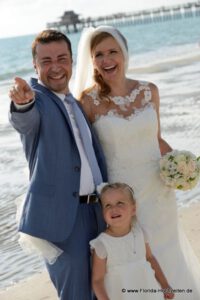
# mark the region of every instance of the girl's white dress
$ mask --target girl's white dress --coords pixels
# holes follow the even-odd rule
[[[123,300],[127,299],[142,300],[163,300],[164,298],[161,288],[156,280],[153,269],[152,269],[150,264],[146,259],[145,242],[146,238],[137,222],[131,231],[126,235],[122,237],[114,237],[102,232],[98,237],[90,242],[91,248],[95,250],[96,254],[101,258],[107,258],[105,284],[106,290],[110,300]]]
[[[200,270],[199,263],[183,233],[178,224],[177,209],[175,194],[173,190],[165,185],[160,178],[159,171],[159,160],[161,156],[157,136],[158,126],[157,115],[154,107],[151,101],[151,91],[147,82],[140,82],[136,89],[127,97],[114,97],[112,100],[119,106],[121,111],[126,110],[126,104],[133,104],[132,114],[125,118],[116,110],[110,111],[106,114],[101,113],[101,104],[97,97],[97,93],[94,89],[89,95],[95,111],[96,108],[96,120],[93,124],[105,154],[107,165],[109,182],[124,182],[128,184],[133,188],[135,192],[137,210],[137,219],[144,230],[148,232],[150,245],[153,253],[159,262],[171,286],[177,290],[175,299],[186,300],[200,300]],[[134,102],[137,97],[141,97],[141,109],[134,108]]]

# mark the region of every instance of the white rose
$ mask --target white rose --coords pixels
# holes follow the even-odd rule
[[[190,183],[186,182],[184,182],[184,184],[180,186],[177,186],[178,189],[185,191],[185,190],[189,190],[191,187]]]
[[[182,161],[186,161],[186,159],[185,155],[180,153],[180,154],[177,155],[174,159],[174,161],[178,163]]]
[[[190,160],[188,164],[188,171],[190,172],[194,172],[196,169],[197,165],[195,161],[194,160]]]
[[[186,174],[188,170],[188,167],[185,161],[179,161],[178,165],[177,166],[177,170],[179,173]]]

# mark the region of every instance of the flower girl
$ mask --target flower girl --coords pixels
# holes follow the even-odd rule
[[[121,183],[115,183],[113,184],[104,184],[100,194],[104,218],[107,224],[107,229],[96,238],[89,243],[93,253],[92,284],[94,292],[98,300],[120,300],[125,299],[144,300],[146,299],[151,300],[174,299],[174,294],[157,261],[151,252],[148,242],[147,234],[142,230],[135,217],[136,207],[133,191],[128,185]]]

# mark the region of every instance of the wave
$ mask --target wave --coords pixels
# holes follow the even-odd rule
[[[134,67],[131,66],[128,71],[130,74],[135,73],[152,73],[165,72],[177,67],[184,66],[200,61],[200,53],[196,53],[191,55],[188,55],[176,56],[169,58],[165,60],[156,61],[150,64],[142,65]]]
[[[1,74],[0,75],[0,81],[8,80],[9,79],[13,78],[17,76],[21,77],[25,77],[29,75],[32,75],[33,73],[33,68],[22,68],[18,69],[8,72]]]

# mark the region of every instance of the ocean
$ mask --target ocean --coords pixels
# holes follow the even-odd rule
[[[159,88],[160,94],[160,112],[162,135],[174,149],[183,149],[191,151],[196,155],[200,155],[200,120],[199,116],[200,110],[200,16],[156,23],[139,25],[125,26],[119,28],[128,40],[130,59],[128,75],[133,78],[154,82]],[[0,39],[0,166],[0,282],[0,289],[5,288],[36,273],[40,272],[44,267],[42,260],[34,255],[28,255],[23,252],[17,242],[16,208],[15,204],[17,197],[25,193],[28,183],[27,164],[23,154],[19,136],[10,125],[8,121],[9,100],[8,91],[16,75],[28,80],[30,76],[34,76],[31,54],[31,45],[34,35]],[[177,192],[177,206],[187,206],[196,201],[200,201],[200,184],[192,190],[185,192]],[[72,42],[74,55],[74,70],[76,65],[76,51],[80,33],[68,34]],[[73,76],[70,84],[73,86]]]

